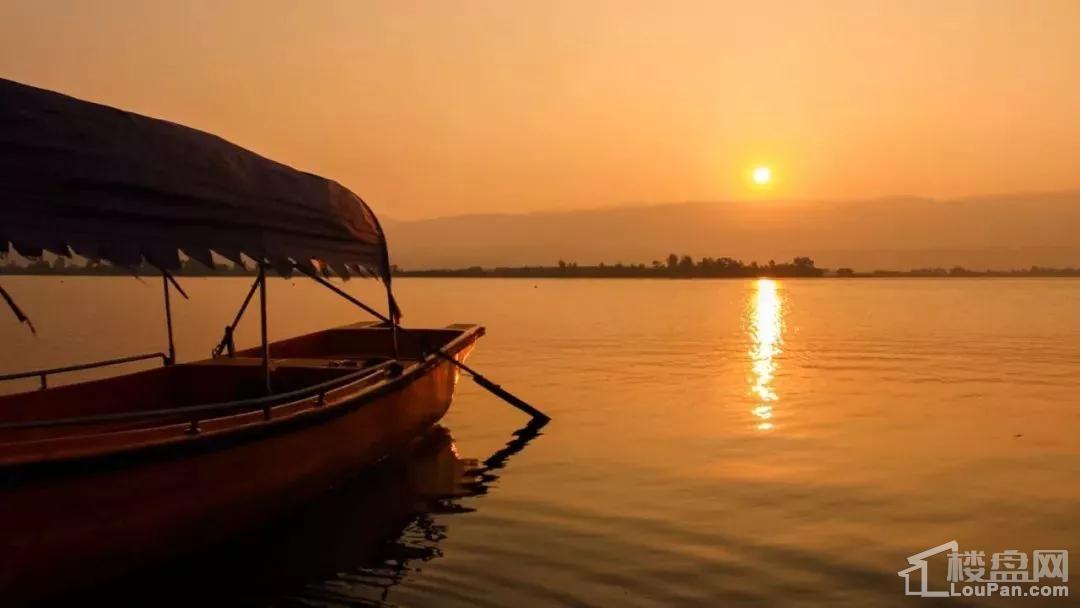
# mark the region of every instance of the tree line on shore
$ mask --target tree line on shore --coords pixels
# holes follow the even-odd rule
[[[700,278],[769,276],[776,277],[822,277],[826,271],[816,266],[810,257],[797,257],[789,262],[777,263],[771,260],[766,264],[749,263],[726,257],[716,258],[706,257],[696,261],[688,255],[670,254],[665,261],[654,260],[651,265],[618,263],[614,264],[582,265],[561,260],[554,266],[499,267],[487,269],[478,266],[462,269],[406,270],[395,267],[395,276],[463,276],[486,277],[581,278],[597,277],[632,278]]]
[[[767,264],[748,263],[728,257],[716,258],[706,257],[696,261],[689,256],[672,254],[663,261],[655,260],[650,264],[581,265],[561,260],[554,266],[530,266],[485,268],[478,266],[456,269],[405,270],[397,267],[393,268],[395,276],[416,277],[565,278],[746,278],[765,277],[779,278],[802,277],[840,277],[844,278],[907,277],[1080,277],[1080,268],[1054,268],[1034,266],[1025,269],[1003,270],[972,270],[957,266],[949,268],[923,268],[904,271],[886,270],[858,272],[850,268],[840,268],[833,270],[817,267],[813,259],[806,257],[797,257],[789,262],[777,263],[771,260]]]

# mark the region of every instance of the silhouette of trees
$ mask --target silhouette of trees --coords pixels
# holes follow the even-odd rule
[[[816,267],[814,261],[808,257],[800,257],[785,263],[776,263],[773,259],[764,267],[755,262],[748,263],[728,257],[715,258],[705,257],[696,262],[691,256],[671,253],[666,259],[666,263],[659,260],[653,260],[651,265],[617,262],[613,265],[601,262],[594,266],[581,266],[575,262],[560,259],[555,266],[498,267],[486,270],[476,267],[465,269],[443,269],[403,271],[397,273],[406,276],[472,276],[541,278],[546,277],[642,278],[711,278],[734,277],[818,277],[824,275],[825,270]]]

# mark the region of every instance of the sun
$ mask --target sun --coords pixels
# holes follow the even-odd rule
[[[772,170],[767,166],[758,166],[753,169],[751,173],[751,178],[754,184],[758,186],[768,186],[772,181]]]

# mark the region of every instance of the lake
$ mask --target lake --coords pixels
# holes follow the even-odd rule
[[[466,380],[442,426],[418,452],[365,473],[279,525],[276,535],[252,535],[93,591],[141,604],[477,606],[912,605],[924,600],[903,595],[907,557],[955,539],[962,550],[997,552],[1080,548],[1080,279],[630,280],[404,279],[394,282],[406,325],[427,326],[479,321],[489,329],[468,363],[554,417],[537,437],[513,435],[527,420]],[[0,280],[39,327],[35,339],[4,310],[0,317],[0,371],[16,371],[164,349],[160,279],[7,277]],[[206,357],[248,289],[246,278],[182,278],[191,301],[173,300],[180,360]],[[298,278],[269,281],[271,338],[284,337],[365,318],[319,286]],[[375,282],[352,280],[346,289],[381,307],[383,299]],[[945,604],[1020,606],[1024,599],[953,598]],[[251,313],[236,336],[240,346],[257,342],[257,316]],[[1041,598],[1030,605],[1062,605],[1069,601]]]

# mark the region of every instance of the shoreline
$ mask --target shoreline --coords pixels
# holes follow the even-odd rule
[[[822,280],[909,279],[1080,279],[1080,272],[1065,274],[1018,272],[1014,273],[998,272],[955,274],[934,274],[895,272],[891,271],[879,273],[857,273],[849,275],[826,274],[818,275],[780,275],[766,274],[719,276],[698,276],[588,275],[553,275],[545,274],[527,275],[487,273],[483,274],[416,271],[394,274],[392,278],[427,279],[495,279],[620,280],[652,280],[659,281],[682,280],[745,280],[768,279],[780,280],[799,279]],[[157,270],[142,272],[0,272],[0,278],[11,277],[47,277],[61,278],[84,277],[159,277]],[[197,273],[171,273],[178,278],[231,278],[256,276],[255,272],[222,271]],[[276,272],[269,272],[269,276],[281,278]],[[290,278],[303,275],[296,273]],[[350,276],[355,279],[366,277]]]

